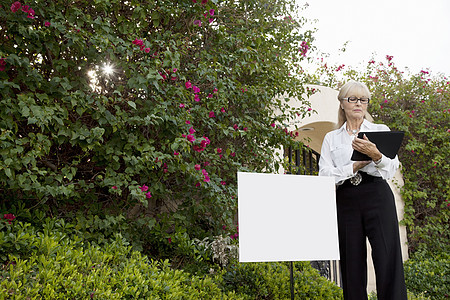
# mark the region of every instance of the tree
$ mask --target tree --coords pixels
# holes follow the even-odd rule
[[[230,223],[236,206],[236,174],[237,170],[274,171],[279,163],[273,154],[274,148],[293,143],[284,125],[307,112],[307,102],[303,110],[290,110],[284,98],[275,98],[281,94],[302,97],[304,79],[290,75],[291,70],[305,57],[312,39],[310,31],[302,32],[301,27],[305,20],[296,20],[289,15],[296,8],[285,0],[237,1],[180,0],[176,1],[97,0],[93,1],[46,1],[12,2],[2,0],[0,12],[1,47],[0,94],[0,151],[3,163],[0,167],[0,198],[9,205],[19,200],[31,207],[45,204],[56,215],[88,205],[93,213],[111,207],[127,211],[129,217],[148,216],[162,218],[164,214],[173,222],[179,222],[189,230],[209,231]],[[156,223],[154,219],[147,223],[150,228]]]

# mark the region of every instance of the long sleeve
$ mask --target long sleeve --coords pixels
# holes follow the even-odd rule
[[[332,137],[330,133],[325,136],[322,146],[321,150],[321,154],[319,162],[319,176],[331,176],[335,178],[335,183],[338,185],[342,183],[345,180],[352,177],[354,175],[353,170],[353,162],[350,162],[343,165],[337,165],[334,161],[332,155],[332,140],[331,142]]]

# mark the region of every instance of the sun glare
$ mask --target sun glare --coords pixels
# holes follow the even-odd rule
[[[114,69],[112,65],[110,64],[106,64],[103,66],[103,70],[104,74],[109,75],[111,75],[114,71]]]

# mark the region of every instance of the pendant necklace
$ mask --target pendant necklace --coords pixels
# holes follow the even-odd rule
[[[347,129],[347,132],[351,132],[352,133],[351,135],[353,140],[357,135],[357,134],[360,130],[359,129],[355,129],[351,130]]]

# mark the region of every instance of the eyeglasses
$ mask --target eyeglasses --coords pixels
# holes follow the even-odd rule
[[[343,98],[343,100],[347,100],[350,103],[357,103],[358,101],[359,100],[361,104],[368,104],[370,101],[370,99],[366,97],[359,98],[355,97],[349,97],[347,98]]]

